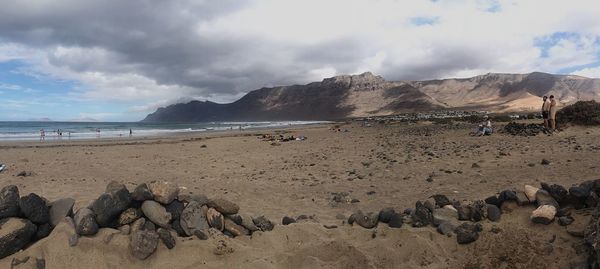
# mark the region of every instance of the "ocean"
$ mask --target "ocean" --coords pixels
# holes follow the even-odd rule
[[[45,136],[45,140],[88,139],[129,137],[131,129],[133,137],[141,137],[162,136],[175,133],[186,133],[203,132],[231,130],[246,129],[277,127],[323,123],[319,121],[288,121],[266,122],[220,122],[198,123],[153,123],[131,122],[57,122],[51,121],[45,122],[23,121],[0,121],[0,141],[15,140],[40,140],[41,130],[44,130]]]

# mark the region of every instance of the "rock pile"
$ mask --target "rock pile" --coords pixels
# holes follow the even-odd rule
[[[18,188],[13,185],[3,187],[0,191],[0,258],[11,255],[31,243],[39,240],[48,236],[59,221],[72,213],[72,208],[75,200],[68,198],[51,202],[33,193],[21,197]]]
[[[560,225],[565,226],[571,225],[574,221],[569,209],[579,209],[600,206],[600,179],[582,182],[567,189],[561,185],[541,183],[541,188],[525,185],[523,191],[505,190],[496,195],[491,196],[483,200],[479,200],[466,204],[456,201],[452,201],[443,195],[437,194],[424,201],[417,201],[414,208],[409,208],[398,214],[393,208],[384,208],[378,213],[357,211],[349,217],[348,221],[351,225],[355,224],[368,229],[376,227],[379,222],[386,223],[391,227],[398,228],[405,224],[409,224],[413,227],[420,227],[433,226],[441,234],[449,236],[456,235],[458,244],[467,244],[477,240],[483,227],[477,222],[486,220],[494,222],[501,221],[501,215],[511,211],[520,206],[534,205],[535,209],[531,213],[530,220],[534,223],[546,225],[551,223],[557,218]],[[600,257],[600,207],[596,214],[596,226],[597,234],[590,233],[590,242],[596,242],[595,247],[598,257]]]
[[[535,136],[539,134],[541,132],[546,133],[547,131],[542,125],[536,124],[522,124],[514,122],[511,122],[504,126],[504,127],[501,132],[504,133],[517,136]]]
[[[130,247],[133,256],[143,260],[152,255],[161,241],[169,250],[176,245],[175,237],[196,237],[202,240],[208,239],[209,235],[222,234],[232,237],[249,235],[257,231],[271,231],[275,224],[263,216],[254,218],[239,214],[239,205],[221,198],[210,199],[203,195],[189,195],[180,193],[180,189],[176,184],[168,182],[155,182],[138,185],[132,193],[124,185],[117,182],[110,182],[103,193],[87,207],[80,208],[73,214],[74,199],[68,198],[47,202],[44,198],[32,193],[20,198],[17,186],[6,186],[0,192],[0,259],[8,256],[39,239],[46,237],[59,222],[64,220],[73,225],[76,234],[68,240],[71,246],[77,245],[79,236],[93,236],[103,227],[118,229],[121,233],[130,235]]]

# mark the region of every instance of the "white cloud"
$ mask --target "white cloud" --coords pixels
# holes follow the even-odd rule
[[[596,0],[549,1],[527,0],[443,0],[396,1],[392,0],[364,1],[358,0],[300,1],[264,0],[241,5],[226,0],[221,3],[185,1],[179,2],[108,1],[78,1],[33,7],[17,3],[4,5],[5,13],[0,12],[0,62],[18,59],[31,65],[24,72],[37,77],[71,81],[77,85],[66,97],[79,100],[107,100],[134,104],[129,110],[133,112],[145,112],[170,103],[193,98],[220,101],[231,101],[248,91],[265,86],[305,83],[333,75],[371,71],[390,79],[421,79],[471,76],[489,72],[557,72],[562,69],[599,62],[600,8]],[[546,57],[536,42],[559,32],[575,33],[576,38],[566,38],[549,45]],[[158,5],[152,9],[139,8],[121,13],[106,5]],[[415,25],[415,18],[435,18],[435,23]],[[588,68],[575,72],[596,74],[597,68]],[[94,12],[87,12],[91,5]]]
[[[595,67],[591,68],[585,68],[575,71],[570,74],[574,75],[577,75],[590,78],[596,78],[600,79],[600,67]]]

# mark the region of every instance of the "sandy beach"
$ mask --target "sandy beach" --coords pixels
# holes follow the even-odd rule
[[[484,137],[469,137],[470,126],[423,123],[375,124],[371,127],[363,127],[358,122],[339,123],[347,132],[335,132],[329,129],[335,124],[326,124],[276,129],[184,135],[155,138],[30,142],[0,142],[0,161],[8,165],[0,175],[1,186],[15,184],[23,195],[33,192],[52,201],[66,196],[76,199],[75,209],[85,207],[102,192],[110,181],[119,181],[132,190],[140,183],[166,180],[176,183],[190,193],[200,193],[212,197],[223,197],[238,204],[242,212],[252,215],[264,215],[278,224],[273,231],[255,234],[251,237],[222,238],[231,251],[217,254],[218,239],[203,241],[177,237],[178,246],[170,250],[161,245],[154,255],[142,262],[129,255],[127,235],[117,235],[107,242],[105,238],[111,229],[104,229],[94,237],[82,238],[76,247],[68,245],[68,227],[62,223],[50,235],[21,252],[0,260],[0,268],[10,268],[11,259],[27,256],[44,257],[47,268],[280,268],[567,268],[572,262],[583,261],[588,257],[577,250],[583,238],[573,236],[556,222],[546,226],[532,223],[529,219],[533,206],[519,208],[503,215],[499,222],[484,221],[480,240],[468,245],[458,245],[455,238],[439,234],[433,227],[413,228],[409,224],[395,230],[383,224],[372,230],[346,224],[347,217],[357,210],[377,212],[388,206],[400,212],[435,194],[443,194],[452,199],[466,202],[485,198],[507,189],[522,190],[525,183],[538,187],[541,182],[561,184],[566,187],[599,177],[600,128],[572,127],[550,136],[522,137],[498,133]],[[284,142],[275,145],[257,138],[261,134],[278,132],[307,136],[308,140]],[[283,216],[310,215],[309,220],[286,226],[280,225]],[[588,211],[574,212],[576,222],[590,217]],[[22,171],[31,172],[29,177],[16,176]],[[550,160],[550,165],[541,165],[542,159]],[[323,225],[338,225],[328,230]],[[343,200],[333,199],[343,193]]]

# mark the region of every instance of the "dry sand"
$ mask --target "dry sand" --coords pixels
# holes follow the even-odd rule
[[[0,261],[0,268],[9,268],[13,257],[43,257],[47,268],[371,268],[567,268],[571,262],[585,260],[586,256],[576,251],[582,240],[572,236],[555,222],[547,226],[532,224],[528,219],[533,206],[502,215],[501,222],[483,221],[484,230],[479,240],[469,245],[457,245],[456,238],[439,235],[433,227],[392,229],[383,224],[372,230],[342,224],[354,210],[376,211],[389,206],[401,211],[434,194],[443,194],[460,201],[483,199],[505,189],[522,189],[524,184],[539,186],[540,182],[557,183],[567,186],[600,176],[600,128],[570,128],[553,136],[517,137],[500,134],[475,138],[467,135],[470,130],[421,123],[411,124],[376,125],[368,128],[355,124],[344,125],[350,132],[338,133],[329,130],[330,125],[292,128],[287,132],[308,136],[309,140],[287,142],[275,147],[254,137],[259,133],[272,133],[276,130],[132,140],[38,142],[0,143],[0,161],[9,165],[0,175],[0,186],[16,184],[22,195],[33,192],[52,200],[69,196],[77,200],[76,207],[84,207],[101,193],[111,180],[121,181],[131,190],[139,183],[157,180],[169,180],[186,187],[188,191],[231,200],[239,204],[243,213],[266,216],[279,224],[284,215],[296,217],[302,214],[314,216],[313,222],[279,225],[271,232],[257,233],[251,237],[202,241],[179,238],[175,248],[169,251],[161,244],[155,254],[144,261],[135,260],[129,252],[127,235],[116,235],[109,241],[107,235],[115,230],[104,229],[94,237],[81,239],[76,247],[68,247],[69,228],[62,224],[49,236],[23,251]],[[347,192],[357,203],[332,203],[333,192]],[[32,171],[33,176],[16,177],[20,171]],[[551,160],[550,166],[540,165],[542,158]],[[324,229],[323,224],[338,225],[335,229]],[[489,232],[493,227],[500,228],[498,233]],[[481,168],[471,168],[477,162]],[[576,219],[587,218],[576,214]]]

